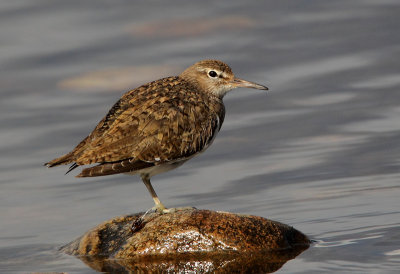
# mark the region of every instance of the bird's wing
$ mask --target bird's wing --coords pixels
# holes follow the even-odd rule
[[[145,162],[157,164],[187,158],[207,147],[219,129],[224,117],[224,108],[222,102],[215,98],[211,99],[204,94],[190,90],[187,86],[175,82],[176,78],[167,78],[159,83],[155,82],[150,84],[156,85],[141,89],[142,87],[127,93],[114,106],[91,134],[76,147],[75,162],[79,165],[97,163],[114,162],[131,158]]]

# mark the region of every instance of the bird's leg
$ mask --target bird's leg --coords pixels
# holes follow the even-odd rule
[[[151,184],[150,180],[150,176],[147,174],[141,174],[142,181],[143,181],[150,193],[155,203],[154,207],[149,209],[141,216],[134,221],[131,226],[131,231],[134,233],[138,231],[144,227],[145,226],[145,222],[144,217],[151,211],[153,211],[163,213],[168,213],[169,211],[161,202]]]
[[[150,180],[150,176],[147,174],[142,174],[141,176],[142,180],[146,186],[152,197],[155,203],[155,207],[153,207],[154,210],[163,213],[167,213],[168,211],[169,210],[162,204],[155,191],[151,184]]]

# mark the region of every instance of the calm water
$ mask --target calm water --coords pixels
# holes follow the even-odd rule
[[[167,5],[162,1],[42,1],[21,0],[0,2],[0,124],[0,272],[63,271],[73,273],[94,273],[79,259],[58,253],[57,249],[97,224],[115,216],[144,210],[152,206],[152,201],[139,178],[123,175],[90,179],[78,179],[64,174],[67,168],[45,169],[43,163],[70,150],[87,135],[124,91],[151,80],[175,74],[200,59],[217,58],[230,64],[237,76],[270,86],[271,93],[241,89],[226,96],[227,117],[219,135],[207,152],[174,171],[154,178],[153,183],[163,202],[170,207],[187,206],[259,215],[292,225],[316,241],[312,247],[284,265],[277,273],[397,273],[400,269],[400,41],[400,1],[246,1],[169,1]]]

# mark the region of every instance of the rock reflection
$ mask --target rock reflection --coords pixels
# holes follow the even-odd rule
[[[256,273],[271,273],[278,270],[288,261],[294,258],[309,247],[305,245],[300,245],[293,248],[278,251],[266,252],[251,252],[247,253],[233,252],[228,252],[224,254],[191,253],[174,256],[144,256],[139,259],[119,260],[95,256],[83,256],[79,257],[83,262],[96,271],[110,273],[156,273],[160,272],[165,273]]]

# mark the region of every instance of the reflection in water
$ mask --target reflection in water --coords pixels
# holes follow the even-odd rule
[[[140,38],[165,37],[197,36],[222,31],[242,29],[246,29],[252,27],[257,23],[249,17],[239,16],[220,16],[216,18],[207,18],[202,17],[197,19],[191,17],[186,19],[176,20],[168,20],[160,22],[151,22],[141,25],[136,24],[131,27],[128,27],[128,30],[131,34]]]
[[[121,68],[113,68],[98,70],[71,78],[62,80],[58,84],[59,87],[65,90],[74,90],[85,91],[100,92],[104,91],[109,92],[115,91],[119,92],[123,91],[128,87],[136,87],[140,85],[160,78],[178,74],[183,69],[172,66],[164,65],[165,66],[160,65],[156,66],[139,66],[138,67],[132,66]]]
[[[291,249],[272,252],[246,253],[230,253],[214,255],[210,255],[205,253],[200,253],[186,254],[179,256],[164,257],[150,256],[134,260],[115,260],[98,257],[93,257],[85,256],[79,257],[82,261],[95,270],[100,272],[123,273],[132,273],[142,272],[147,273],[152,272],[185,273],[189,272],[198,273],[212,273],[216,272],[229,273],[269,273],[274,272],[281,268],[287,261],[293,259],[309,247],[302,245]]]

